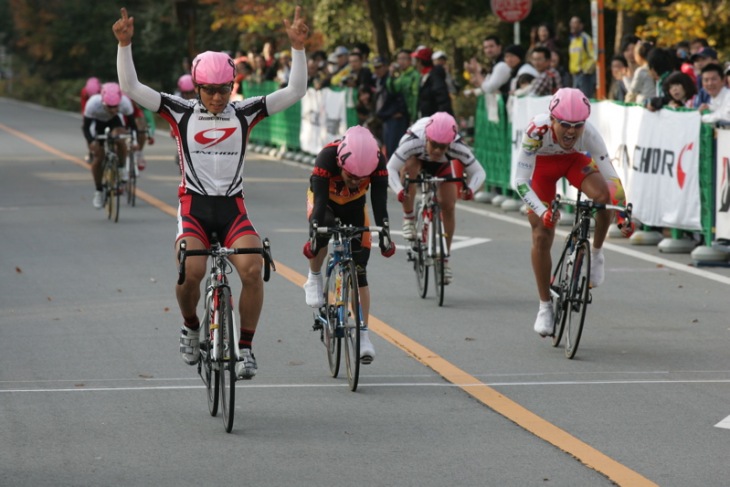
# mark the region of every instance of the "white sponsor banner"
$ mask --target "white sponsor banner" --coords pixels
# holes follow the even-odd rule
[[[309,88],[301,101],[301,113],[300,146],[303,151],[312,154],[318,154],[324,145],[342,136],[347,129],[346,105],[345,100],[346,94],[344,90],[336,92],[327,88],[319,90]]]
[[[607,102],[594,105],[598,121],[597,125],[603,136],[615,167],[625,186],[628,201],[633,203],[635,217],[641,222],[650,226],[677,228],[689,230],[701,230],[701,212],[699,178],[700,128],[700,112],[677,112],[670,110],[651,112],[641,107],[624,107]]]
[[[717,141],[717,158],[715,166],[716,178],[716,198],[715,205],[716,239],[730,239],[730,130],[718,130]]]
[[[669,227],[700,231],[699,150],[700,117],[698,112],[676,112],[669,110],[651,112],[638,106],[626,107],[608,101],[593,103],[589,120],[602,134],[613,163],[622,181],[629,201],[633,203],[635,217],[641,222],[651,226]],[[512,178],[524,128],[535,114],[547,111],[548,97],[536,98],[526,97],[515,100],[512,126],[513,154]],[[560,181],[558,191],[570,197],[574,192],[565,190],[566,182]]]

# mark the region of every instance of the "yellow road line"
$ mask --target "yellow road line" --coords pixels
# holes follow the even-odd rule
[[[85,169],[90,171],[90,166],[83,159],[62,152],[47,144],[5,125],[0,122],[0,129],[1,129],[43,150],[75,164]],[[164,202],[140,189],[137,187],[136,194],[137,197],[163,212],[175,217],[177,217],[177,210]]]
[[[369,323],[370,329],[386,340],[436,372],[449,382],[456,385],[483,404],[540,438],[569,454],[588,467],[604,475],[617,484],[635,487],[649,487],[657,484],[620,463],[518,404],[449,362],[434,352],[408,337],[382,321],[371,315]],[[44,150],[88,169],[88,165],[80,159],[64,153],[35,139],[0,123],[0,128]],[[277,273],[299,287],[307,280],[304,276],[280,262],[276,261]],[[152,196],[138,190],[138,196],[167,214],[177,216],[175,208]]]

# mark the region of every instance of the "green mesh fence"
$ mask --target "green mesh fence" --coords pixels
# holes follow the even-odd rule
[[[508,121],[504,102],[498,96],[499,123],[488,121],[484,96],[482,95],[477,100],[475,123],[475,132],[474,153],[483,166],[486,172],[486,187],[491,190],[496,189],[501,194],[512,194],[510,183],[512,146],[511,125]]]
[[[250,140],[255,143],[280,147],[295,151],[301,148],[299,139],[301,124],[301,102],[297,102],[287,109],[264,119],[255,126],[250,135]],[[246,97],[265,96],[279,88],[278,84],[272,81],[260,83],[243,82],[243,92]],[[354,107],[357,99],[357,90],[348,90],[348,96],[346,112],[348,127],[358,124],[357,112]],[[332,91],[343,91],[341,87],[332,87]]]
[[[700,155],[699,172],[702,234],[706,245],[711,245],[714,236],[715,186],[714,176],[715,168],[715,130],[713,126],[708,124],[701,124],[700,141]]]
[[[301,103],[297,102],[287,109],[264,119],[255,126],[250,135],[250,140],[260,144],[284,147],[288,150],[298,150],[300,146],[299,138],[301,119]],[[243,92],[247,98],[266,95],[278,89],[278,84],[272,81],[261,83],[243,82]]]

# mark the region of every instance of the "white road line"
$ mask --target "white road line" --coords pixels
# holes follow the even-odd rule
[[[706,380],[697,380],[643,380],[627,381],[613,380],[591,381],[504,382],[488,383],[460,383],[456,384],[443,382],[405,383],[360,383],[364,387],[455,387],[459,388],[470,387],[502,387],[525,386],[575,386],[608,385],[685,384],[730,384],[730,379]],[[87,392],[153,391],[166,390],[181,390],[204,389],[203,384],[191,386],[178,385],[164,386],[98,387],[50,388],[20,389],[0,389],[0,393]],[[281,389],[346,387],[346,382],[326,384],[321,383],[297,384],[247,384],[238,386],[240,387],[259,389]],[[730,416],[716,426],[730,428]]]
[[[727,417],[715,425],[715,427],[726,429],[730,429],[730,416]]]

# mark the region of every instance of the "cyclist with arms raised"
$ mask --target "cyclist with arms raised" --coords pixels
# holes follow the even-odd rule
[[[461,195],[464,200],[471,200],[475,192],[480,188],[486,177],[485,171],[470,149],[459,136],[456,122],[452,115],[445,112],[437,112],[431,116],[422,118],[412,125],[401,139],[398,147],[390,158],[387,166],[390,186],[402,204],[404,214],[403,233],[404,239],[411,240],[415,239],[415,222],[414,203],[416,192],[409,188],[404,188],[401,178],[401,169],[411,179],[415,179],[423,168],[430,176],[449,177],[454,174],[452,160],[460,160],[469,178],[468,184],[461,191]],[[452,239],[455,229],[455,206],[458,194],[457,185],[452,183],[440,184],[437,195],[440,206],[447,246],[450,252]],[[444,284],[450,283],[453,277],[450,266],[445,261],[444,270]]]
[[[130,99],[122,94],[120,87],[117,83],[106,83],[101,86],[101,92],[90,97],[84,108],[84,119],[82,129],[85,138],[88,144],[89,152],[92,156],[91,170],[95,186],[95,191],[92,202],[95,209],[101,209],[103,205],[102,182],[102,161],[104,157],[104,144],[96,139],[96,135],[103,135],[107,127],[111,129],[110,135],[115,136],[128,132],[126,125],[132,130],[136,130],[136,124],[133,116],[134,108]],[[126,158],[127,148],[125,140],[119,140],[115,143],[120,166],[123,167]]]
[[[225,247],[261,247],[261,241],[248,215],[242,190],[244,164],[248,138],[251,129],[264,118],[288,108],[305,95],[307,82],[306,61],[304,49],[308,28],[300,17],[300,7],[296,7],[293,22],[284,21],[293,50],[292,72],[288,86],[266,96],[252,98],[238,102],[229,102],[235,73],[233,60],[225,53],[206,51],[193,60],[191,73],[198,98],[189,100],[156,91],[138,81],[132,58],[131,45],[135,20],[127,15],[126,9],[121,9],[121,18],[112,27],[119,44],[117,66],[121,85],[131,98],[143,106],[158,113],[175,127],[183,172],[179,190],[177,249],[182,238],[186,240],[188,250],[209,248],[211,236],[215,232]],[[241,358],[235,366],[239,378],[250,379],[256,374],[257,364],[251,348],[263,303],[262,256],[254,254],[229,256],[240,277],[243,285],[239,301]],[[199,361],[199,319],[197,315],[197,305],[200,298],[200,284],[206,272],[206,258],[194,257],[186,260],[187,281],[176,287],[176,295],[184,321],[180,341],[180,350],[184,361],[192,365]]]
[[[554,225],[560,214],[554,214],[548,205],[555,198],[557,181],[563,177],[594,202],[608,204],[614,201],[622,205],[624,198],[624,189],[611,161],[604,141],[597,129],[587,121],[591,109],[589,101],[580,90],[573,88],[562,88],[553,95],[549,105],[549,113],[537,115],[532,119],[524,133],[513,186],[529,208],[528,217],[532,230],[531,258],[540,300],[540,307],[534,327],[535,331],[544,337],[553,333],[553,313],[550,296],[550,285],[552,262],[550,253],[555,233]],[[591,286],[596,287],[604,282],[604,258],[602,248],[614,211],[604,210],[597,211],[591,256]],[[633,229],[626,227],[621,230],[628,237]]]
[[[310,187],[307,194],[307,210],[310,223],[316,222],[320,226],[333,226],[337,217],[344,224],[356,226],[370,226],[366,206],[366,191],[371,185],[371,202],[376,225],[383,226],[388,217],[387,204],[388,175],[385,160],[372,133],[362,126],[354,126],[347,130],[342,139],[328,144],[318,154],[310,180]],[[361,238],[352,240],[353,259],[356,265],[361,307],[364,322],[360,335],[360,359],[363,364],[371,364],[375,355],[374,348],[369,339],[367,324],[369,316],[370,300],[366,269],[370,254],[370,233],[363,233]],[[318,235],[305,243],[303,253],[309,260],[308,281],[304,284],[306,303],[312,307],[323,306],[323,282],[321,267],[327,255],[328,235]],[[380,235],[379,244],[382,256],[389,257],[395,253],[395,245],[390,238],[389,232],[386,228]]]

